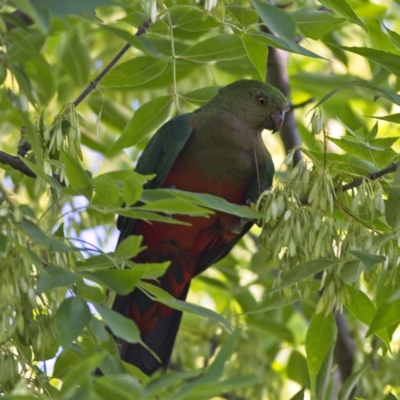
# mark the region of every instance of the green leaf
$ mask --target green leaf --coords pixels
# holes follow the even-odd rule
[[[204,375],[197,380],[197,384],[201,384],[214,382],[219,379],[222,375],[224,370],[223,369],[225,364],[231,357],[235,349],[235,346],[238,340],[239,336],[239,331],[235,331],[229,338],[227,342],[221,348],[212,364],[208,368]]]
[[[251,36],[246,34],[241,34],[240,37],[242,41],[248,56],[250,60],[259,73],[262,82],[266,79],[266,71],[268,56],[268,46],[262,43]]]
[[[310,284],[309,282],[299,283],[297,286],[298,290],[294,291],[289,299],[288,299],[281,290],[270,295],[271,296],[267,295],[265,300],[263,300],[258,304],[256,308],[248,310],[245,314],[248,315],[262,313],[266,311],[282,308],[288,305],[300,300],[304,300],[299,292],[305,290],[311,295],[319,290],[320,282],[317,281]]]
[[[289,42],[293,42],[295,36],[296,24],[293,18],[289,14],[279,7],[273,6],[265,2],[260,2],[256,0],[251,0],[251,2],[257,11],[261,19],[266,25],[269,28],[274,32],[275,32],[282,38]]]
[[[388,199],[386,203],[385,210],[385,214],[387,223],[395,230],[400,230],[400,206],[399,208],[400,201],[400,163],[397,167],[396,173],[393,181],[393,185],[389,193]]]
[[[90,201],[92,194],[92,184],[90,179],[86,171],[85,172],[79,162],[72,158],[67,152],[63,151],[61,159],[64,164],[67,178],[71,187],[80,193],[81,193]]]
[[[121,242],[119,243],[117,248],[115,252],[115,256],[121,258],[129,259],[137,255],[142,249],[140,245],[142,241],[142,236],[130,235]]]
[[[101,175],[93,179],[93,182],[95,190],[95,194],[93,198],[91,203],[94,205],[109,206],[118,205],[119,195],[119,188],[117,184],[107,175]]]
[[[225,318],[221,315],[213,311],[189,302],[178,300],[171,295],[160,288],[154,285],[142,281],[138,285],[151,295],[157,301],[172,308],[182,311],[187,312],[207,318],[220,323],[226,327],[230,331],[232,331],[230,325]]]
[[[139,108],[128,123],[121,135],[111,148],[108,153],[111,154],[115,152],[134,145],[138,143],[155,130],[169,117],[173,103],[173,96],[163,96],[154,99],[146,103]]]
[[[393,114],[384,116],[377,117],[379,116],[365,116],[369,118],[374,118],[380,120],[382,120],[395,123],[398,124],[400,124],[400,113],[395,113],[397,114]]]
[[[368,331],[366,335],[367,336],[371,335],[379,330],[396,324],[397,325],[400,321],[400,300],[395,301],[383,303],[377,310],[375,315],[371,323]]]
[[[258,15],[256,11],[250,8],[244,7],[237,5],[229,5],[225,7],[225,8],[228,13],[232,17],[244,27],[252,25],[258,23]]]
[[[0,234],[0,257],[5,257],[6,255],[7,250],[8,238],[7,236],[1,233]]]
[[[69,31],[64,33],[64,39],[60,44],[60,65],[64,68],[71,78],[72,82],[74,82],[77,87],[81,88],[86,86],[89,82],[89,77],[92,61],[90,58],[90,53],[87,46],[82,42],[81,38],[73,28]]]
[[[305,357],[297,350],[293,350],[290,355],[287,365],[287,374],[289,379],[296,382],[300,385],[303,386],[309,385],[310,378],[308,372],[307,361]]]
[[[252,211],[249,207],[241,206],[227,202],[225,199],[205,193],[198,193],[181,191],[176,189],[153,189],[151,190],[144,190],[141,199],[144,202],[152,202],[161,198],[165,198],[167,196],[173,197],[184,200],[189,201],[204,207],[208,207],[214,210],[223,212],[243,218],[254,219],[262,218],[262,214]]]
[[[81,269],[92,269],[107,268],[111,268],[116,266],[115,262],[113,262],[113,253],[109,254],[101,254],[89,257],[89,258],[83,260],[79,260],[75,262],[75,264],[76,268]]]
[[[198,89],[185,94],[181,96],[182,98],[183,99],[195,105],[200,106],[204,105],[206,103],[212,99],[218,92],[218,90],[222,87],[220,86],[210,86],[204,88]]]
[[[304,388],[302,389],[293,396],[290,400],[304,400],[305,389]]]
[[[263,32],[259,32],[255,33],[252,33],[248,35],[268,46],[271,46],[279,49],[309,57],[316,58],[323,58],[318,55],[312,52],[301,46],[297,43],[295,41],[289,42],[283,39],[273,35]]]
[[[143,189],[141,180],[138,177],[136,173],[133,171],[127,175],[123,181],[123,196],[125,204],[129,206],[135,204],[139,199]]]
[[[400,77],[400,56],[389,52],[365,47],[354,47],[336,46],[342,49],[362,56],[386,69],[398,77]]]
[[[145,264],[132,263],[132,268],[140,268],[142,272],[142,279],[154,279],[158,278],[164,274],[171,263],[170,261],[165,261],[167,262],[159,263],[143,263]]]
[[[340,260],[327,260],[319,259],[306,262],[296,266],[287,272],[283,277],[279,285],[268,292],[268,294],[271,294],[301,281],[306,278],[315,274],[331,266],[338,264]]]
[[[36,7],[41,7],[45,6],[51,10],[53,14],[58,16],[65,15],[79,14],[86,11],[93,11],[95,8],[103,6],[111,5],[115,4],[114,0],[84,0],[86,1],[78,0],[68,0],[67,2],[63,0],[34,0],[33,3]]]
[[[44,172],[42,168],[30,161],[24,158],[20,158],[36,175],[42,179],[51,186],[51,187],[57,191],[61,191],[62,187],[60,183],[54,178],[52,176],[48,175]]]
[[[368,160],[375,163],[380,163],[384,165],[387,163],[388,157],[393,156],[396,154],[390,147],[385,150],[379,149],[374,149],[369,146],[359,139],[354,138],[350,136],[343,136],[340,138],[336,138],[328,136],[328,139],[344,150],[354,155],[357,155],[365,160]]]
[[[147,56],[142,57],[137,57],[131,60],[122,63],[113,68],[105,78],[101,82],[101,86],[122,87],[132,87],[144,84],[149,81],[162,74],[168,63],[168,61],[162,60]]]
[[[195,44],[184,51],[178,56],[181,58],[188,59],[188,60],[201,63],[206,62],[225,60],[233,60],[245,56],[246,52],[240,39],[237,35],[231,34],[223,34],[221,35],[215,36]]]
[[[343,384],[338,394],[338,400],[349,400],[353,390],[362,376],[369,367],[367,364],[366,366],[359,370],[355,372],[350,376],[349,376]]]
[[[140,207],[140,210],[153,211],[158,212],[162,212],[168,214],[174,214],[196,216],[206,216],[213,213],[211,211],[202,207],[196,205],[188,201],[180,199],[166,199],[162,200],[157,200],[144,205]]]
[[[40,279],[38,285],[37,290],[42,293],[48,290],[56,287],[65,286],[71,285],[71,284],[76,282],[77,278],[77,275],[70,271],[64,268],[56,266],[50,266],[40,275]]]
[[[106,300],[106,295],[97,285],[95,286],[91,284],[85,284],[84,279],[79,279],[76,285],[76,295],[89,302],[102,302]],[[92,322],[93,324],[93,319]]]
[[[332,29],[342,24],[346,20],[342,18],[336,18],[332,16],[329,12],[323,11],[318,11],[314,9],[308,7],[304,7],[290,14],[296,22],[298,27],[304,36],[308,37],[312,39],[317,40],[326,34]]]
[[[91,316],[89,309],[85,301],[78,297],[69,297],[62,302],[55,317],[55,321],[62,338],[62,347],[65,348],[69,347],[72,342],[81,334],[85,326],[90,322]]]
[[[326,357],[327,357],[332,348],[336,339],[337,331],[335,320],[332,313],[327,316],[323,313],[318,314],[313,314],[308,330],[305,344],[307,356],[308,367],[310,375],[311,381],[315,383],[316,378]]]
[[[106,394],[107,398],[111,399],[119,399],[126,398],[127,393],[129,393],[129,397],[133,399],[140,399],[144,398],[142,394],[143,390],[143,387],[138,380],[134,377],[130,375],[126,374],[114,374],[101,377],[97,379],[94,384],[97,392],[102,394],[102,395]]]
[[[333,343],[330,349],[324,359],[314,384],[314,380],[311,381],[311,385],[312,393],[316,395],[317,399],[322,400],[326,398],[328,388],[331,381],[331,375],[333,360],[333,355],[335,346]]]
[[[127,318],[122,315],[99,304],[93,303],[94,306],[106,324],[114,335],[124,340],[129,343],[140,343],[140,332],[137,326],[133,320]]]
[[[87,394],[90,390],[93,378],[93,373],[95,369],[100,363],[106,354],[93,354],[80,359],[75,359],[74,363],[64,376],[62,388],[59,395],[61,398],[78,399],[88,399]]]
[[[392,44],[396,46],[399,50],[400,48],[400,35],[396,32],[389,29],[386,25],[382,23],[389,36],[389,38]]]
[[[220,378],[223,372],[224,366],[225,364],[231,357],[235,349],[239,334],[239,331],[235,331],[235,333],[229,337],[228,341],[223,345],[211,365],[207,369],[203,375],[189,384],[182,387],[182,388],[173,398],[173,400],[191,399],[198,398],[196,395],[201,394],[201,399],[206,398],[215,397],[212,395],[220,393],[221,387],[217,387],[217,382]],[[207,397],[202,396],[207,395]]]
[[[319,0],[320,3],[324,5],[329,9],[333,10],[347,19],[363,28],[368,33],[368,28],[360,19],[355,13],[349,4],[344,0]]]
[[[13,44],[8,55],[11,59],[15,61],[20,60],[26,62],[32,59],[36,60],[40,64],[41,68],[43,68],[48,71],[52,69],[40,52],[40,48],[43,42],[43,35],[30,35],[25,32],[18,30],[13,31],[8,31],[6,36]]]
[[[189,32],[194,32],[208,30],[219,26],[220,24],[213,18],[209,15],[205,14],[199,9],[192,9],[183,14],[174,24],[174,28],[176,27]]]
[[[378,255],[371,254],[364,252],[363,252],[355,250],[351,251],[348,251],[349,254],[351,254],[359,259],[363,263],[365,267],[368,272],[376,265],[385,261],[386,257]]]
[[[40,227],[39,226],[39,225],[26,218],[23,218],[18,224],[22,230],[36,242],[46,247],[49,247],[49,242],[47,237]]]
[[[138,269],[139,270],[125,269],[112,269],[108,270],[86,271],[79,272],[79,275],[87,279],[97,282],[121,295],[126,295],[133,291],[134,287],[140,279],[142,275],[142,271]]]

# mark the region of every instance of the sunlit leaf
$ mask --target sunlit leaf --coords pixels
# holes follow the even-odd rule
[[[306,346],[308,368],[312,382],[315,380],[321,368],[326,357],[331,350],[336,339],[337,331],[335,320],[332,313],[329,313],[326,317],[324,313],[314,314],[311,319],[307,334],[305,346]]]
[[[319,11],[308,7],[304,7],[298,10],[297,10],[290,14],[295,20],[299,29],[305,36],[315,40],[319,39],[326,34],[332,29],[342,24],[346,20],[342,18],[336,18],[332,16],[329,12],[325,11]]]
[[[320,0],[318,1],[329,9],[331,9],[335,11],[339,14],[346,18],[350,21],[360,26],[366,31],[368,31],[367,27],[362,21],[355,13],[351,6],[344,0]]]
[[[101,85],[115,87],[131,87],[140,85],[155,78],[163,72],[167,65],[167,61],[154,58],[147,56],[138,57],[120,64],[111,70],[111,72],[101,81]]]
[[[129,343],[140,343],[140,334],[139,330],[137,326],[132,319],[129,319],[120,314],[101,305],[96,303],[93,303],[96,309],[113,334]]]
[[[72,342],[76,339],[79,334],[81,334],[85,326],[89,323],[91,316],[89,309],[85,301],[84,301],[78,297],[69,297],[63,301],[59,308],[55,318],[56,319],[56,323],[62,338],[62,345],[64,348],[69,347]]]
[[[250,60],[259,73],[261,80],[265,80],[266,76],[266,71],[268,55],[268,46],[267,46],[249,35],[243,34],[240,36],[242,40],[248,56]]]
[[[293,18],[287,12],[280,8],[272,5],[265,2],[261,2],[256,0],[251,0],[251,2],[257,11],[260,17],[267,27],[278,34],[282,38],[288,41],[294,41],[295,34],[296,24]]]
[[[139,142],[161,125],[166,120],[170,114],[173,102],[173,98],[170,96],[163,96],[154,99],[141,106],[134,114],[130,121],[129,121],[121,135],[113,145],[108,153],[112,153],[134,145]]]
[[[206,62],[222,60],[231,60],[239,58],[247,54],[240,39],[237,35],[229,34],[223,34],[209,38],[190,47],[179,55],[179,57],[198,62]]]

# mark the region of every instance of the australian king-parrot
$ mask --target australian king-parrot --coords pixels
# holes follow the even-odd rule
[[[274,172],[271,156],[264,144],[261,135],[263,129],[276,131],[281,127],[287,107],[287,101],[281,92],[269,84],[252,80],[240,80],[222,88],[208,103],[192,112],[175,117],[163,125],[150,140],[137,163],[136,171],[142,174],[156,174],[155,178],[146,184],[145,188],[173,188],[193,192],[206,193],[221,197],[232,203],[243,205],[256,200],[261,192],[271,186]],[[135,262],[150,263],[170,261],[170,266],[162,277],[152,282],[179,299],[185,300],[189,289],[191,279],[225,256],[250,228],[253,223],[222,212],[216,212],[208,218],[183,216],[175,217],[191,225],[181,225],[156,222],[151,223],[119,216],[120,241],[130,235],[142,235],[146,249],[134,258]],[[113,306],[114,310],[129,318],[133,319],[140,329],[142,341],[159,356],[161,363],[139,344],[130,344],[116,337],[122,359],[136,366],[149,375],[161,367],[166,368],[170,358],[182,313],[152,300],[138,288],[128,295],[118,295]]]

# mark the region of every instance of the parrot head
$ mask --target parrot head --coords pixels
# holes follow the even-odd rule
[[[216,96],[206,105],[201,108],[218,109],[233,114],[251,128],[259,131],[263,129],[271,130],[274,132],[278,131],[282,125],[285,114],[289,109],[287,100],[283,94],[276,88],[266,83],[259,81],[242,79],[220,89]]]

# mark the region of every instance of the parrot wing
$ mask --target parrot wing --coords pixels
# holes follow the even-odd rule
[[[183,148],[193,131],[188,121],[189,114],[183,114],[172,119],[162,126],[151,139],[144,150],[138,161],[135,171],[144,175],[156,174],[156,177],[144,185],[145,189],[152,189],[161,187],[178,155]],[[117,222],[117,226],[120,232],[119,243],[129,235],[136,220],[128,217],[119,216]]]

